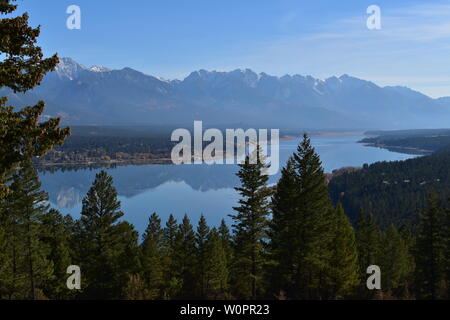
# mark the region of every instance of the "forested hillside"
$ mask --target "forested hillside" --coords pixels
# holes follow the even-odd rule
[[[365,138],[359,142],[372,146],[379,147],[394,151],[411,154],[429,154],[438,151],[450,149],[450,129],[442,129],[440,130],[411,130],[407,131],[379,132],[380,136]]]
[[[424,208],[428,194],[435,189],[443,196],[448,196],[450,189],[450,172],[449,168],[450,158],[450,150],[423,157],[403,161],[375,163],[369,166],[364,166],[361,170],[340,175],[332,179],[329,184],[330,196],[334,202],[341,202],[350,218],[354,221],[361,208],[368,213],[372,213],[380,224],[387,226],[391,223],[398,225],[417,221],[420,210]]]

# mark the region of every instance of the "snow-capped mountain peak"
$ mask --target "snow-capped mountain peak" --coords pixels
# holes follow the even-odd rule
[[[79,74],[81,72],[87,68],[72,59],[70,58],[61,58],[59,63],[56,67],[56,72],[60,78],[65,78],[71,80],[75,79]]]
[[[91,66],[93,67],[89,68],[89,71],[96,72],[108,72],[113,70],[102,66]]]
[[[276,76],[263,73],[258,74],[249,69],[237,69],[233,71],[213,71],[199,70],[193,72],[183,80],[169,81],[151,76],[129,68],[108,72],[108,68],[96,66],[88,68],[68,58],[62,58],[55,72],[50,73],[29,99],[33,101],[39,98],[48,102],[48,115],[61,115],[67,123],[88,124],[87,120],[93,123],[169,123],[180,124],[201,118],[204,122],[217,123],[234,123],[239,119],[247,119],[253,125],[307,126],[311,124],[318,127],[371,128],[402,128],[414,126],[445,126],[450,116],[450,99],[435,100],[410,89],[398,87],[381,87],[372,82],[345,75],[321,80],[311,76],[293,75]],[[23,100],[16,100],[17,106],[26,106]]]
[[[94,72],[98,73],[111,71],[113,70],[102,66],[93,66],[88,68],[83,65],[78,63],[70,58],[65,57],[61,58],[59,63],[56,67],[56,72],[58,76],[62,79],[75,80],[80,74],[80,73],[88,71],[89,72]]]

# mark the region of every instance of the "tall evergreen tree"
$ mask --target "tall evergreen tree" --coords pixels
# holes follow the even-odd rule
[[[395,226],[391,225],[382,236],[381,240],[380,261],[380,267],[382,271],[382,288],[383,292],[400,298],[404,297],[409,291],[409,281],[413,271],[412,258],[410,254],[410,249],[407,243],[403,238]]]
[[[376,292],[368,291],[366,285],[367,275],[366,271],[369,266],[374,265],[380,266],[381,262],[380,257],[381,235],[380,230],[372,214],[367,215],[361,210],[355,225],[355,230],[358,253],[359,273],[361,281],[360,280],[361,286],[359,292],[359,296],[362,298],[372,298]]]
[[[10,192],[6,200],[10,232],[10,238],[7,240],[10,248],[11,270],[13,281],[10,296],[21,299],[37,299],[37,292],[42,290],[45,282],[51,280],[53,276],[53,265],[48,259],[48,247],[42,242],[40,237],[41,231],[41,219],[48,210],[48,195],[40,189],[41,185],[30,160],[22,164],[24,165],[13,176],[13,181],[10,187]]]
[[[207,241],[205,245],[205,273],[204,277],[205,289],[204,297],[210,299],[224,299],[228,297],[228,281],[229,271],[228,269],[226,252],[223,246],[223,242],[218,231],[214,227],[208,234]]]
[[[59,125],[60,120],[55,118],[44,122],[40,122],[45,103],[41,101],[34,105],[16,111],[12,106],[7,106],[7,97],[0,97],[0,202],[4,202],[11,185],[13,174],[22,167],[26,167],[29,160],[34,156],[42,156],[54,146],[62,143],[65,137],[69,135],[69,129],[60,130]],[[0,62],[0,89],[8,88],[10,92],[25,92],[37,86],[48,71],[54,70],[58,62],[57,55],[44,60],[41,48],[36,45],[37,39],[40,33],[40,28],[31,28],[28,23],[29,17],[26,13],[16,17],[10,17],[17,8],[14,0],[1,0],[0,5],[0,54],[2,58]],[[36,251],[29,251],[30,247],[37,247],[36,238],[37,223],[23,223],[24,216],[18,217],[11,217],[11,211],[0,213],[0,222],[5,243],[4,249],[8,254],[0,264],[0,269],[6,270],[4,278],[4,287],[0,276],[1,290],[7,288],[9,298],[24,296],[16,294],[18,289],[22,286],[24,277],[19,277],[21,250],[28,251],[30,286],[35,286],[40,282],[39,275],[46,273],[48,268],[41,265],[42,269],[36,269],[43,260],[41,255],[43,247]],[[23,224],[28,225],[30,229],[25,232],[29,241],[25,249],[20,247],[21,239],[18,235],[23,232]],[[35,298],[35,291],[30,288],[29,293],[29,298]],[[8,202],[17,201],[10,197]]]
[[[4,199],[0,201],[0,299],[12,299],[13,295],[16,291],[16,287],[18,284],[15,278],[15,268],[17,240],[17,220],[16,216],[12,214],[8,208],[10,204]]]
[[[163,248],[163,231],[161,227],[161,221],[157,214],[153,213],[150,218],[148,226],[143,236],[143,242],[141,246],[142,273],[150,299],[160,299],[164,297],[163,293],[164,273]]]
[[[416,269],[415,260],[415,254],[414,256],[416,241],[416,237],[415,228],[418,226],[411,224],[404,224],[399,227],[398,231],[402,238],[407,249],[408,262],[406,272],[408,275],[405,280],[406,284],[406,287],[402,288],[398,294],[399,297],[405,299],[411,299],[414,297],[415,275],[415,267]]]
[[[293,286],[295,274],[293,268],[295,264],[294,257],[291,250],[296,246],[292,242],[297,243],[298,236],[292,228],[294,226],[290,223],[296,218],[296,208],[295,204],[297,195],[297,188],[296,173],[294,169],[292,157],[281,171],[281,177],[278,182],[275,193],[272,198],[272,219],[269,232],[270,236],[270,255],[272,262],[269,266],[269,274],[271,285],[271,290],[276,296],[288,290],[290,295],[295,290]]]
[[[70,244],[70,240],[72,233],[67,224],[68,220],[55,209],[51,209],[41,217],[41,223],[42,221],[40,236],[41,240],[50,249],[48,259],[53,263],[54,277],[52,280],[47,281],[44,290],[45,294],[51,299],[61,300],[73,297],[73,292],[67,289],[66,281],[64,281],[67,277],[67,268],[71,265]]]
[[[239,206],[234,208],[236,214],[231,216],[234,222],[235,246],[235,253],[233,266],[234,280],[234,288],[238,297],[246,299],[255,299],[263,292],[262,281],[262,273],[265,262],[264,241],[267,237],[267,218],[269,214],[269,204],[268,199],[270,192],[267,186],[268,176],[262,172],[266,168],[261,153],[261,149],[259,146],[250,156],[247,156],[245,162],[239,165],[240,169],[237,175],[240,179],[242,186],[234,189],[240,194]]]
[[[18,277],[18,262],[19,264],[18,254],[21,250],[20,242],[19,223],[18,216],[12,209],[14,201],[12,199],[11,192],[8,196],[0,201],[0,222],[2,234],[2,245],[0,251],[2,254],[2,258],[0,261],[0,268],[2,272],[0,275],[0,286],[1,298],[10,300],[23,297],[24,295],[20,295],[19,292],[30,292],[26,288],[27,286],[25,282],[26,277]]]
[[[126,296],[124,289],[130,281],[136,278],[142,282],[139,274],[142,269],[139,257],[139,233],[135,229],[133,225],[125,221],[117,224],[117,236],[120,240],[116,250],[118,259],[115,270],[115,277],[119,287],[120,298],[124,299]],[[146,290],[142,291],[140,296],[148,299],[149,296]]]
[[[166,223],[166,224],[165,228],[163,232],[164,238],[164,245],[172,250],[175,250],[176,244],[176,239],[178,231],[178,225],[177,221],[174,217],[173,215],[170,215]]]
[[[76,264],[80,266],[83,273],[84,293],[84,298],[107,299],[120,297],[124,274],[123,270],[119,269],[122,264],[130,240],[134,242],[137,237],[131,226],[118,220],[123,216],[120,202],[117,198],[117,192],[113,185],[113,179],[104,170],[97,174],[92,186],[83,200],[83,206],[77,230],[77,241],[79,245],[76,256]]]
[[[273,198],[273,222],[271,226],[271,246],[272,258],[275,264],[272,274],[273,290],[284,291],[290,299],[316,299],[327,298],[330,294],[330,273],[329,262],[332,256],[331,243],[333,236],[333,220],[334,213],[328,194],[324,173],[320,159],[311,144],[309,137],[305,134],[302,141],[284,169],[275,194]]]
[[[205,218],[202,214],[198,224],[196,235],[196,245],[197,253],[196,262],[197,272],[196,276],[198,280],[200,289],[199,291],[199,295],[202,299],[206,298],[206,266],[207,260],[206,256],[207,252],[207,248],[206,243],[207,245],[208,236],[210,231]]]
[[[446,294],[445,289],[445,228],[445,215],[437,193],[433,192],[428,199],[428,208],[421,213],[420,232],[416,244],[416,281],[418,297],[422,299],[440,299],[444,298]]]
[[[163,252],[164,264],[166,268],[164,275],[164,299],[172,299],[178,296],[182,286],[182,280],[181,280],[177,257],[177,249],[178,225],[176,220],[173,215],[170,215],[166,223],[166,225],[163,231]]]
[[[332,240],[332,256],[330,265],[332,269],[331,271],[332,297],[340,299],[351,296],[354,292],[354,290],[359,283],[357,246],[356,245],[355,233],[351,224],[348,218],[345,214],[342,205],[339,203],[336,208],[336,211],[334,219],[334,232]]]
[[[185,215],[179,227],[176,239],[177,242],[176,247],[176,264],[180,273],[181,285],[181,289],[179,294],[179,298],[187,298],[195,296],[196,281],[195,276],[196,261],[195,232],[193,231],[193,227],[187,215]]]
[[[220,238],[222,242],[222,246],[224,251],[225,251],[227,267],[229,271],[230,272],[232,260],[233,260],[233,254],[232,239],[229,228],[226,223],[224,219],[222,219],[221,223],[218,230]]]
[[[8,269],[10,268],[9,266],[10,260],[8,254],[8,240],[5,227],[3,223],[0,223],[0,300],[7,298],[7,288],[11,286],[12,279],[11,274]],[[2,215],[2,211],[0,209],[0,215]],[[0,216],[0,221],[4,220]]]
[[[42,156],[54,146],[62,143],[64,139],[69,133],[68,129],[60,130],[59,125],[60,120],[55,118],[44,122],[39,121],[44,109],[44,104],[41,100],[37,105],[17,111],[12,107],[6,107],[7,97],[0,98],[0,199],[4,198],[8,190],[8,177],[10,173],[18,168],[21,162],[34,156]],[[57,55],[44,60],[41,48],[35,45],[40,32],[40,27],[33,28],[28,25],[29,15],[25,13],[20,16],[14,17],[0,18],[0,56],[4,57],[0,62],[0,90],[4,87],[10,88],[14,92],[25,92],[40,84],[41,80],[48,71],[54,70],[58,62]],[[15,0],[1,0],[0,5],[0,17],[12,13],[17,9],[17,5],[14,4]]]

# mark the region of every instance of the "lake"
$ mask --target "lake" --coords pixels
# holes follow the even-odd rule
[[[147,225],[150,214],[157,211],[164,223],[171,213],[180,221],[185,214],[189,215],[194,225],[203,213],[210,225],[218,225],[223,217],[229,221],[227,215],[233,212],[232,208],[236,205],[238,197],[233,188],[239,184],[239,180],[235,175],[238,166],[230,165],[157,165],[123,166],[105,170],[114,177],[114,184],[118,191],[123,210],[125,214],[124,219],[132,223],[141,234]],[[346,166],[361,166],[366,163],[370,164],[379,161],[389,161],[404,160],[416,156],[392,152],[380,148],[368,147],[356,142],[365,136],[359,135],[352,136],[312,136],[311,141],[321,158],[325,173]],[[54,173],[41,172],[40,177],[43,189],[49,193],[51,205],[64,214],[70,214],[76,218],[80,216],[82,200],[100,169],[81,169],[75,170],[58,171]],[[280,142],[280,167],[284,165],[288,159],[296,149],[301,138]],[[270,183],[276,183],[280,174],[270,177]]]

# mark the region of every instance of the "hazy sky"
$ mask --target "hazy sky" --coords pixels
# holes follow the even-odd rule
[[[434,97],[450,96],[450,1],[374,0],[312,0],[130,0],[126,1],[104,0],[17,0],[21,10],[27,10],[31,16],[31,24],[42,24],[40,43],[48,54],[56,52],[61,56],[68,56],[87,66],[101,65],[113,68],[130,67],[152,75],[171,79],[184,77],[192,71],[200,69],[215,70],[230,70],[238,68],[250,68],[257,72],[264,72],[275,75],[294,74],[311,75],[319,78],[347,74],[373,81],[380,85],[404,85]],[[368,15],[366,11],[369,5],[379,5],[382,15],[382,30],[368,30],[366,23]],[[66,29],[67,7],[74,4],[81,8],[81,30],[70,30]]]

